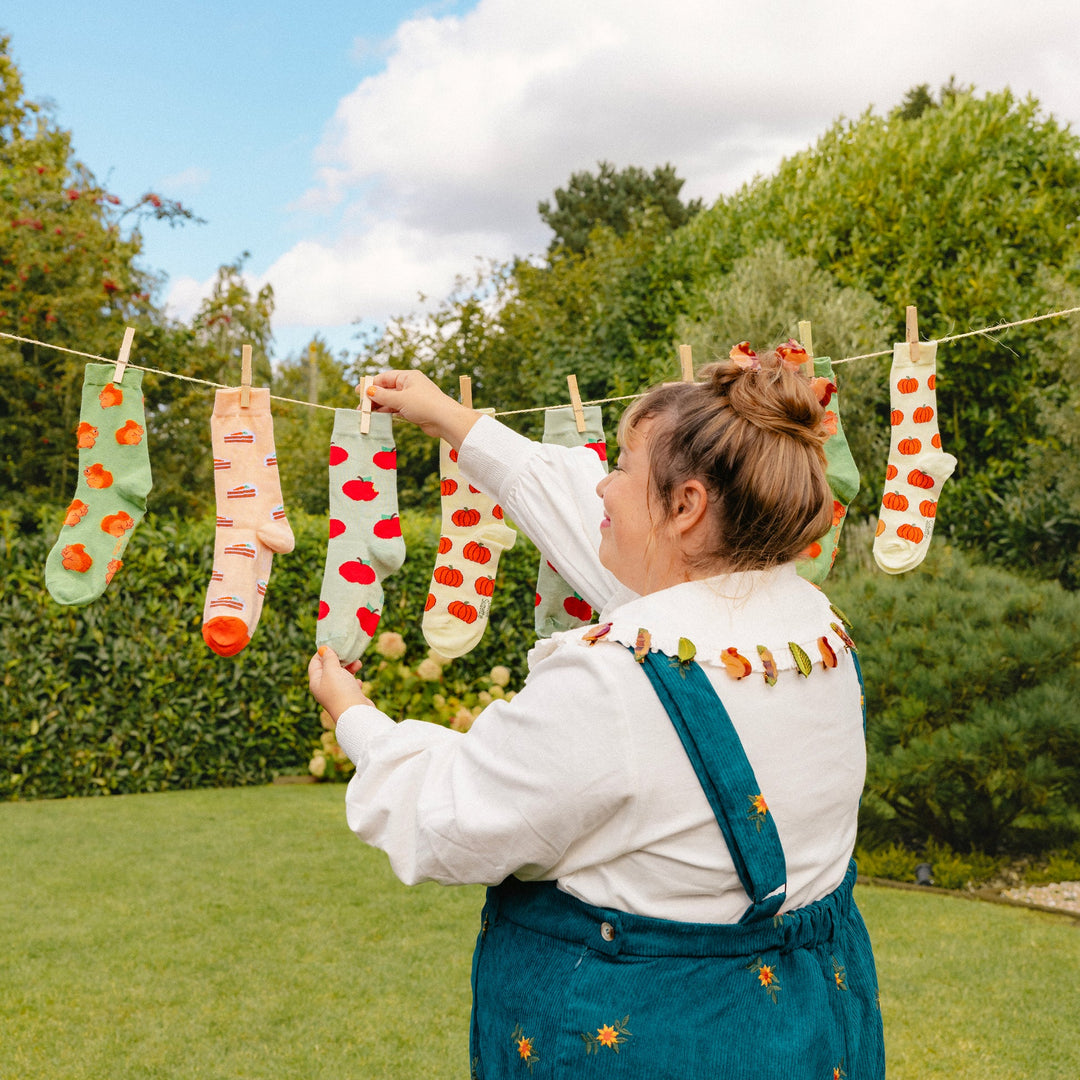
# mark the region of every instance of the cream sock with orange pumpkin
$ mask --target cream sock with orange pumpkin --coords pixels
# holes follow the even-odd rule
[[[249,407],[241,407],[241,389],[218,389],[211,420],[217,519],[213,568],[204,606],[202,633],[206,644],[220,656],[233,656],[248,645],[260,618],[274,553],[292,552],[295,538],[285,516],[274,441],[269,388],[251,388]]]
[[[145,422],[140,370],[126,367],[120,385],[112,383],[115,364],[88,364],[85,369],[80,416],[76,437],[79,454],[79,476],[75,496],[67,511],[60,535],[46,562],[46,586],[58,603],[73,605],[89,603],[101,595],[122,563],[121,558],[131,534],[144,515],[152,480],[145,434]]]
[[[337,409],[329,455],[329,539],[319,605],[316,644],[330,646],[344,664],[359,659],[374,635],[381,616],[384,597],[383,581],[402,566],[406,552],[398,515],[396,455],[390,413],[371,413],[368,435],[361,432],[361,410]]]
[[[498,563],[502,551],[510,549],[516,540],[516,532],[504,523],[502,510],[493,500],[465,481],[457,466],[457,452],[443,441],[440,446],[442,529],[436,562],[421,625],[428,645],[442,656],[451,659],[466,654],[480,641],[488,622]]]
[[[541,552],[538,571],[534,612],[534,624],[537,637],[546,638],[557,632],[577,628],[589,622],[593,614],[590,605],[575,592]],[[583,407],[585,431],[579,432],[572,407],[553,408],[545,411],[543,442],[571,447],[588,446],[599,456],[601,461],[606,461],[606,446],[600,406]]]
[[[917,567],[926,556],[936,518],[937,504],[942,486],[956,468],[956,458],[942,450],[937,415],[936,388],[936,342],[919,342],[919,363],[912,363],[909,344],[895,343],[890,376],[891,406],[891,438],[885,485],[873,549],[876,562],[887,573],[898,574]]]

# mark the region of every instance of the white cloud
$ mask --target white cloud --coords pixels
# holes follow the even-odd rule
[[[670,161],[687,181],[683,195],[713,201],[813,141],[841,114],[854,118],[871,106],[882,112],[900,102],[906,89],[924,81],[935,88],[953,76],[984,91],[1010,85],[1021,97],[1031,91],[1062,120],[1080,121],[1080,68],[1066,50],[1080,38],[1080,8],[1071,0],[1024,6],[990,0],[909,0],[902,18],[887,17],[881,6],[860,0],[766,0],[753,6],[709,0],[550,0],[543,4],[482,0],[464,16],[416,17],[401,24],[385,48],[386,66],[342,98],[319,146],[313,184],[294,208],[328,214],[352,240],[298,243],[266,272],[278,292],[279,321],[299,324],[382,317],[412,307],[418,290],[444,296],[455,273],[468,273],[476,256],[502,257],[541,251],[549,238],[535,207],[576,170],[595,168],[598,159],[650,169]]]
[[[361,319],[368,323],[380,323],[391,317],[407,314],[418,307],[418,292],[437,300],[449,294],[457,275],[471,273],[479,256],[492,257],[510,254],[505,235],[458,232],[433,235],[394,221],[383,221],[346,241],[330,244],[307,240],[295,245],[261,275],[256,284],[271,283],[275,294],[275,327],[345,325]]]
[[[166,312],[169,317],[176,320],[189,323],[199,308],[203,299],[210,294],[217,274],[201,282],[189,276],[179,277],[171,282],[165,301]]]

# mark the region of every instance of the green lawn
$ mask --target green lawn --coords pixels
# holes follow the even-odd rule
[[[236,789],[0,805],[0,1080],[133,1080],[137,1078],[248,1078],[318,1080],[467,1077],[468,975],[482,889],[405,888],[394,880],[383,857],[358,843],[345,827],[340,785]],[[1064,918],[947,897],[860,886],[856,892],[877,949],[891,1080],[954,1077],[983,1079],[1080,1076],[1080,929]]]

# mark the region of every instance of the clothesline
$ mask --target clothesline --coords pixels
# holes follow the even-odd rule
[[[947,343],[971,337],[986,335],[1055,318],[1070,316],[1080,312],[1080,306],[1057,311],[934,339],[940,344]],[[116,363],[116,357],[106,357],[0,331],[0,338],[51,349],[60,352],[104,363]],[[174,372],[128,363],[129,367],[148,373],[181,380],[217,389],[231,389],[227,385]],[[832,360],[833,365],[884,357],[893,355],[889,349]],[[336,407],[271,394],[271,400],[325,410],[334,411]],[[623,401],[635,400],[643,394],[636,394],[584,401],[581,405],[600,405]],[[494,412],[495,416],[519,415],[546,411],[554,406],[543,406],[530,408]]]

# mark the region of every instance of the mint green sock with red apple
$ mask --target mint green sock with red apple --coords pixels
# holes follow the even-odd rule
[[[589,622],[594,614],[588,602],[581,598],[563,578],[545,554],[541,552],[538,569],[534,613],[534,624],[537,637],[546,638],[557,632],[573,629]],[[573,409],[567,406],[545,410],[543,442],[571,447],[587,446],[606,463],[606,445],[600,406],[583,407],[585,430],[579,433]]]
[[[390,414],[371,413],[368,434],[361,434],[361,410],[337,409],[329,454],[329,538],[319,606],[316,638],[317,646],[328,645],[344,664],[359,659],[376,633],[384,602],[383,582],[403,565],[406,551],[398,514],[396,456]]]

